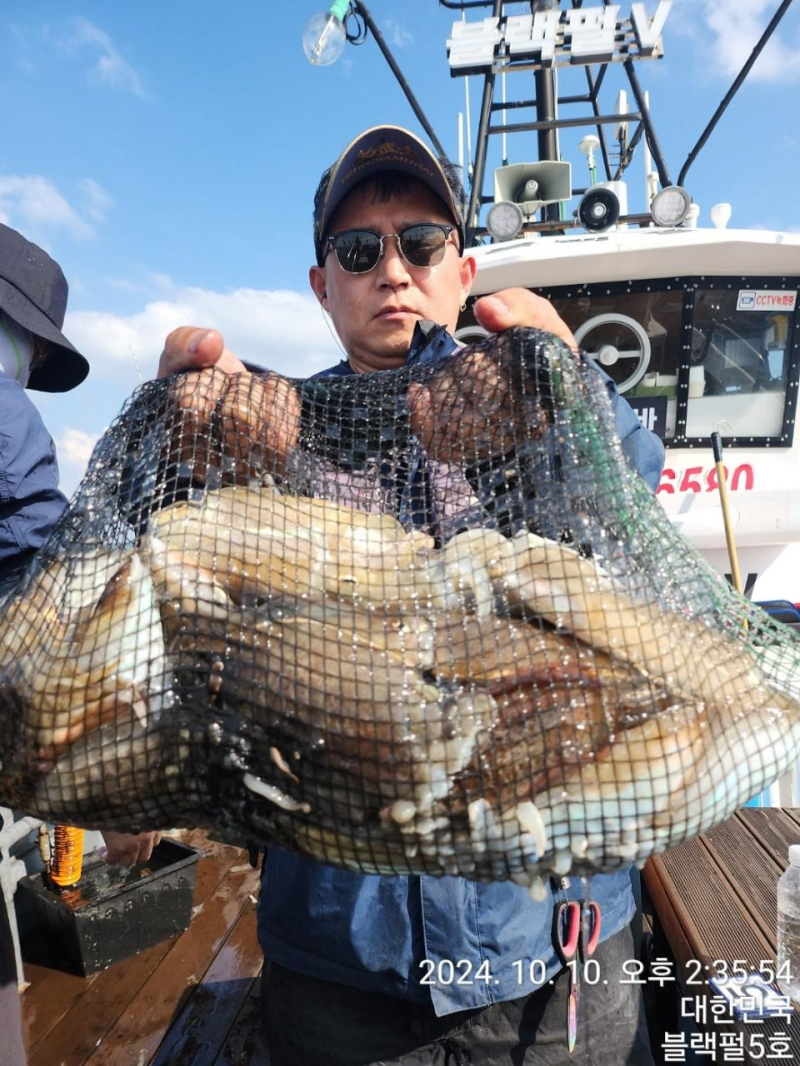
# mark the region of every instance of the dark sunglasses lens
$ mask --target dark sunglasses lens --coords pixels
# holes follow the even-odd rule
[[[402,249],[404,256],[409,263],[418,267],[427,267],[436,265],[443,260],[447,236],[445,232],[437,226],[425,224],[408,227],[401,235]]]
[[[344,270],[354,273],[366,272],[372,269],[378,261],[380,253],[380,238],[375,234],[369,231],[351,230],[338,235],[332,243],[339,263]]]

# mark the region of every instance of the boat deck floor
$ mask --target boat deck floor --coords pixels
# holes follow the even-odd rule
[[[176,833],[177,838],[204,851],[197,868],[197,881],[192,922],[185,932],[86,978],[32,960],[25,963],[26,988],[22,994],[23,1020],[30,1066],[235,1066],[268,1066],[269,1060],[259,1029],[259,976],[263,962],[256,935],[257,872],[250,867],[246,852],[210,841],[201,831]]]

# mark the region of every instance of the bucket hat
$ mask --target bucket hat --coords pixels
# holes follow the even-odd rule
[[[27,387],[46,392],[64,392],[76,387],[85,379],[89,371],[89,363],[74,347],[61,331],[67,306],[68,285],[60,266],[43,250],[10,227],[0,224],[0,309],[19,325],[48,342],[50,351],[45,361],[31,371]]]

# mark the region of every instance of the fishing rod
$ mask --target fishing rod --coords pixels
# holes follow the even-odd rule
[[[743,594],[743,587],[736,546],[729,500],[727,484],[727,473],[723,463],[722,441],[720,431],[713,431],[711,435],[711,442],[717,476],[717,484],[722,512],[725,535],[731,571],[732,584],[738,593]]]

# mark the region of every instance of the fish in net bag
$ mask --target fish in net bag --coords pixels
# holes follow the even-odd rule
[[[539,885],[551,873],[605,871],[645,858],[708,828],[785,772],[799,755],[798,638],[735,593],[679,536],[621,450],[607,393],[585,361],[549,335],[518,328],[434,361],[385,372],[300,381],[269,373],[226,377],[216,370],[148,383],[135,393],[98,445],[70,506],[17,589],[0,606],[0,804],[68,824],[134,830],[164,826],[204,826],[222,840],[274,843],[328,863],[366,872],[448,875]]]

